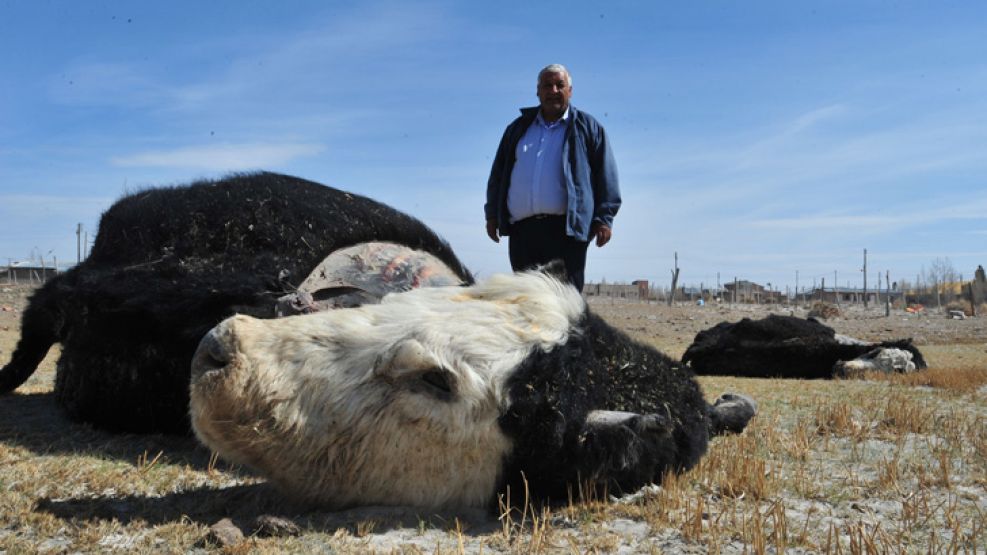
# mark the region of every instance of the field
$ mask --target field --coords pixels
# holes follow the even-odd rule
[[[627,497],[578,502],[552,512],[528,510],[499,517],[482,512],[436,515],[405,508],[369,507],[340,512],[321,512],[292,507],[247,470],[229,466],[188,437],[112,435],[63,419],[51,394],[58,351],[54,348],[33,377],[13,394],[0,397],[0,553],[149,552],[306,553],[310,552],[377,553],[764,553],[987,553],[987,317],[952,321],[937,313],[884,315],[883,308],[853,308],[826,322],[838,332],[868,340],[913,337],[929,362],[929,371],[907,376],[872,376],[864,380],[818,381],[699,378],[709,400],[728,390],[746,393],[760,402],[760,412],[743,434],[717,438],[698,468]],[[595,301],[591,307],[616,326],[671,355],[679,357],[698,331],[722,321],[767,315],[765,307],[675,306]],[[19,335],[19,322],[30,288],[0,285],[0,363],[6,363]],[[805,315],[802,308],[775,307],[776,313]]]

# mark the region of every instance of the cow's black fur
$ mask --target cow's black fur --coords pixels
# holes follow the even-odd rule
[[[418,220],[370,199],[286,175],[257,173],[169,188],[150,189],[123,197],[103,214],[93,249],[87,261],[43,285],[32,297],[22,317],[22,336],[10,362],[0,372],[0,393],[14,390],[31,375],[54,342],[63,343],[55,384],[56,398],[72,418],[119,431],[188,433],[189,363],[203,333],[234,312],[273,318],[276,298],[296,286],[332,251],[361,242],[389,241],[432,253],[469,284],[473,280],[446,243]]]
[[[665,472],[685,470],[695,465],[706,450],[710,431],[722,431],[711,420],[711,413],[700,388],[689,369],[652,348],[639,344],[588,311],[579,327],[582,331],[571,337],[566,344],[548,352],[534,351],[510,378],[507,384],[512,405],[499,421],[503,430],[514,440],[514,449],[506,462],[501,491],[510,489],[513,504],[527,492],[533,498],[565,502],[580,484],[591,483],[595,491],[601,489],[614,493],[632,491],[647,483],[658,482]],[[586,425],[588,413],[601,409],[639,414],[624,425],[596,428]]]
[[[840,343],[833,329],[813,319],[803,319],[791,316],[771,315],[761,320],[744,319],[735,323],[724,322],[698,333],[682,358],[697,374],[776,378],[800,378],[809,379],[832,378],[835,364],[839,361],[852,360],[871,351],[876,347],[898,348],[911,351],[916,368],[926,368],[925,360],[910,339],[883,342],[868,345]]]

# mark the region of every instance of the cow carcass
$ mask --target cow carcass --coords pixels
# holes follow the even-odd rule
[[[906,372],[928,367],[923,357],[910,339],[879,342],[865,342],[838,334],[831,328],[813,319],[804,319],[792,316],[771,315],[759,320],[745,318],[736,323],[723,322],[709,329],[700,331],[684,354],[682,359],[699,375],[724,375],[748,377],[813,379],[838,377],[861,372],[869,369]]]
[[[411,505],[432,508],[490,506],[502,492],[509,492],[515,504],[531,499],[563,502],[591,488],[623,493],[660,480],[664,473],[692,468],[706,451],[710,434],[743,430],[755,412],[755,402],[741,395],[725,395],[710,407],[690,370],[650,347],[637,343],[590,312],[580,294],[561,276],[547,270],[495,276],[475,287],[418,289],[385,297],[381,303],[264,321],[240,314],[224,321],[204,337],[192,363],[191,422],[199,439],[226,459],[257,469],[295,499],[335,508],[361,504]]]
[[[30,376],[53,343],[62,342],[62,353],[57,366],[55,396],[71,418],[112,430],[189,433],[188,392],[190,362],[202,335],[223,319],[237,313],[262,318],[273,318],[287,295],[298,295],[316,304],[342,298],[347,306],[378,297],[385,292],[432,284],[469,283],[473,280],[445,242],[418,220],[370,199],[286,175],[261,172],[183,186],[143,190],[120,199],[103,214],[90,256],[82,263],[45,284],[32,297],[22,317],[21,339],[9,363],[0,372],[0,393],[14,390]],[[429,263],[411,262],[408,251],[424,253]],[[382,260],[381,249],[401,259]],[[314,284],[310,291],[296,288],[303,281]]]

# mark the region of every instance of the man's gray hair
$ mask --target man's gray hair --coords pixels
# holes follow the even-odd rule
[[[561,64],[550,64],[541,69],[538,75],[538,82],[540,83],[541,78],[543,74],[550,73],[563,73],[566,77],[567,83],[570,88],[572,85],[572,79],[571,75],[565,66]]]

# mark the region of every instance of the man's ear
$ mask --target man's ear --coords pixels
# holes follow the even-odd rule
[[[556,278],[563,282],[568,280],[568,273],[562,259],[555,259],[546,264],[538,266],[535,270]]]

